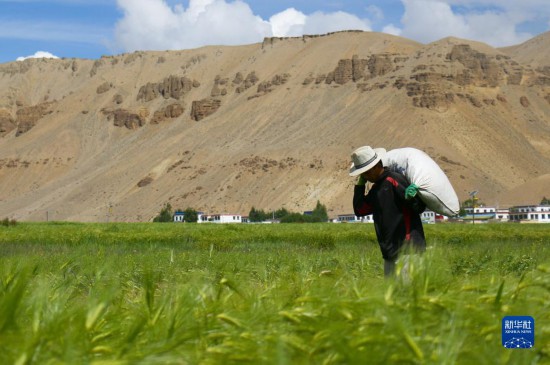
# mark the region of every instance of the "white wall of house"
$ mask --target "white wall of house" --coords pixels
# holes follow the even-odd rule
[[[422,222],[429,223],[431,224],[436,222],[436,215],[433,211],[427,210],[426,210],[421,214],[421,218]]]
[[[540,205],[536,206],[520,206],[510,209],[510,220],[513,221],[525,222],[540,223],[550,223],[550,206],[546,205]]]
[[[494,207],[475,207],[474,209],[474,213],[477,214],[492,213],[496,213],[496,210],[498,210]],[[470,214],[471,214],[472,210],[472,208],[465,208],[465,211]]]
[[[174,213],[173,222],[182,223],[184,222],[184,216],[185,216],[184,212],[176,212],[175,215]],[[205,215],[201,212],[197,212],[197,222],[199,222],[200,224],[202,217]]]
[[[495,215],[495,219],[502,221],[508,221],[510,217],[509,209],[497,209]]]
[[[373,223],[373,217],[374,216],[370,215],[364,217],[360,217],[356,216],[353,214],[344,214],[342,215],[338,215],[335,221],[333,222],[340,223]]]
[[[209,222],[210,223],[242,223],[242,216],[237,214],[211,214],[213,215],[204,216],[202,217],[207,217],[200,220],[201,223]]]

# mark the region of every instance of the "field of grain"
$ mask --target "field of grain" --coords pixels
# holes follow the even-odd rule
[[[87,224],[55,223],[24,223],[0,228],[0,364],[220,364],[242,363],[259,364],[361,364],[370,363],[421,364],[531,364],[550,362],[550,228],[545,225],[426,225],[429,250],[421,257],[411,257],[408,275],[384,280],[382,261],[372,224],[289,224],[267,225],[159,224]],[[509,315],[532,315],[536,323],[534,348],[526,350],[503,349],[501,342],[501,319]]]

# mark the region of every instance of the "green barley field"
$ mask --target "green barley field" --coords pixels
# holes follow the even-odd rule
[[[78,224],[78,223],[22,223],[0,229],[0,364],[383,364],[550,364],[550,225],[495,224],[491,225],[446,224],[425,226],[429,249],[422,257],[410,257],[408,272],[393,279],[383,279],[383,265],[372,224],[310,224],[240,225],[137,223]],[[530,349],[504,349],[501,342],[502,317],[527,314],[535,319],[535,346]]]

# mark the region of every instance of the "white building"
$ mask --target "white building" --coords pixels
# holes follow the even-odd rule
[[[173,218],[173,222],[177,222],[182,223],[184,222],[184,212],[177,211],[176,213],[175,211]]]
[[[490,220],[495,219],[497,209],[494,207],[481,206],[479,207],[474,207],[473,209],[470,207],[464,209],[467,214],[462,218],[466,221],[473,220],[471,221],[486,222]]]
[[[215,214],[211,215],[203,215],[199,221],[200,223],[204,223],[208,222],[213,223],[242,223],[242,216],[238,214]]]
[[[482,206],[480,207],[475,207],[474,209],[474,213],[477,214],[489,214],[496,213],[496,210],[498,210],[494,207],[490,207]],[[472,209],[470,206],[469,208],[465,208],[465,211],[469,214],[471,214],[472,210]]]
[[[180,211],[176,211],[174,214],[173,218],[173,222],[182,223],[184,222],[185,213]],[[201,222],[202,218],[204,215],[204,213],[202,212],[197,212],[197,222]]]
[[[518,222],[541,223],[550,223],[550,205],[538,205],[536,206],[532,205],[530,206],[519,206],[511,208],[509,213],[510,221]]]
[[[421,219],[423,223],[434,224],[435,224],[436,220],[436,213],[430,210],[425,210],[421,215]]]
[[[374,216],[370,215],[364,217],[360,217],[356,216],[353,214],[341,214],[343,215],[338,215],[336,221],[334,222],[341,223],[373,223],[373,217]]]
[[[499,208],[496,209],[495,219],[502,221],[508,221],[510,218],[510,214],[509,209]]]

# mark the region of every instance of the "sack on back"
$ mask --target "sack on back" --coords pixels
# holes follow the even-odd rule
[[[458,215],[460,207],[458,198],[447,176],[434,160],[429,157],[425,152],[417,149],[408,147],[388,151],[383,159],[383,165],[387,167],[392,171],[402,173],[412,183],[416,184],[419,188],[418,194],[422,200],[431,211],[451,217]]]

